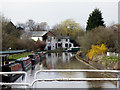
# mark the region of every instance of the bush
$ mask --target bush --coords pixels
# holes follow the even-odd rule
[[[114,32],[114,30],[109,27],[105,27],[107,28],[101,26],[99,27],[98,27],[92,30],[85,33],[83,34],[85,35],[79,36],[77,37],[77,41],[79,44],[83,49],[82,50],[84,55],[86,55],[88,51],[89,50],[90,50],[92,45],[96,45],[98,41],[99,41],[104,44],[105,44],[106,47],[112,51],[117,52],[118,48],[119,50],[118,45],[119,47],[118,42],[118,33]]]
[[[91,60],[95,55],[101,54],[105,53],[107,49],[104,44],[100,44],[102,45],[92,45],[92,49],[89,50],[86,56]]]

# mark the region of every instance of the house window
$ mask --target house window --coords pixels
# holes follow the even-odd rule
[[[56,44],[56,49],[57,47],[57,42]]]
[[[68,47],[68,44],[66,42],[65,47]]]
[[[58,43],[58,47],[62,47],[62,43]]]
[[[54,40],[54,37],[52,37],[52,40]]]
[[[50,38],[52,37],[48,36],[48,40],[50,40]]]
[[[69,47],[71,47],[71,44],[69,44]]]

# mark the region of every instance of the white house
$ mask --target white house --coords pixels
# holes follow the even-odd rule
[[[56,37],[57,36],[50,31],[48,32],[44,35],[43,34],[44,41],[45,39],[46,45],[45,50],[53,50],[58,48],[61,49],[62,48],[67,49],[71,47],[74,47],[74,44],[71,42],[71,38],[69,36],[63,37],[64,36]]]
[[[60,36],[62,37],[57,37],[56,41],[57,43],[56,42],[57,48],[67,48],[74,47],[74,44],[70,41],[70,37],[68,36],[64,37]]]

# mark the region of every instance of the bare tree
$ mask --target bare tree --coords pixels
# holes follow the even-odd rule
[[[26,26],[28,30],[32,31],[36,29],[36,25],[34,21],[31,19],[30,19],[26,22]]]
[[[37,26],[37,30],[49,30],[49,24],[48,26],[47,22],[42,22]]]

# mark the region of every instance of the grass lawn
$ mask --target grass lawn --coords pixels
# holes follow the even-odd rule
[[[22,53],[10,55],[9,58],[10,59],[16,60],[17,59],[28,56],[29,55],[34,53],[27,52],[26,53]]]

